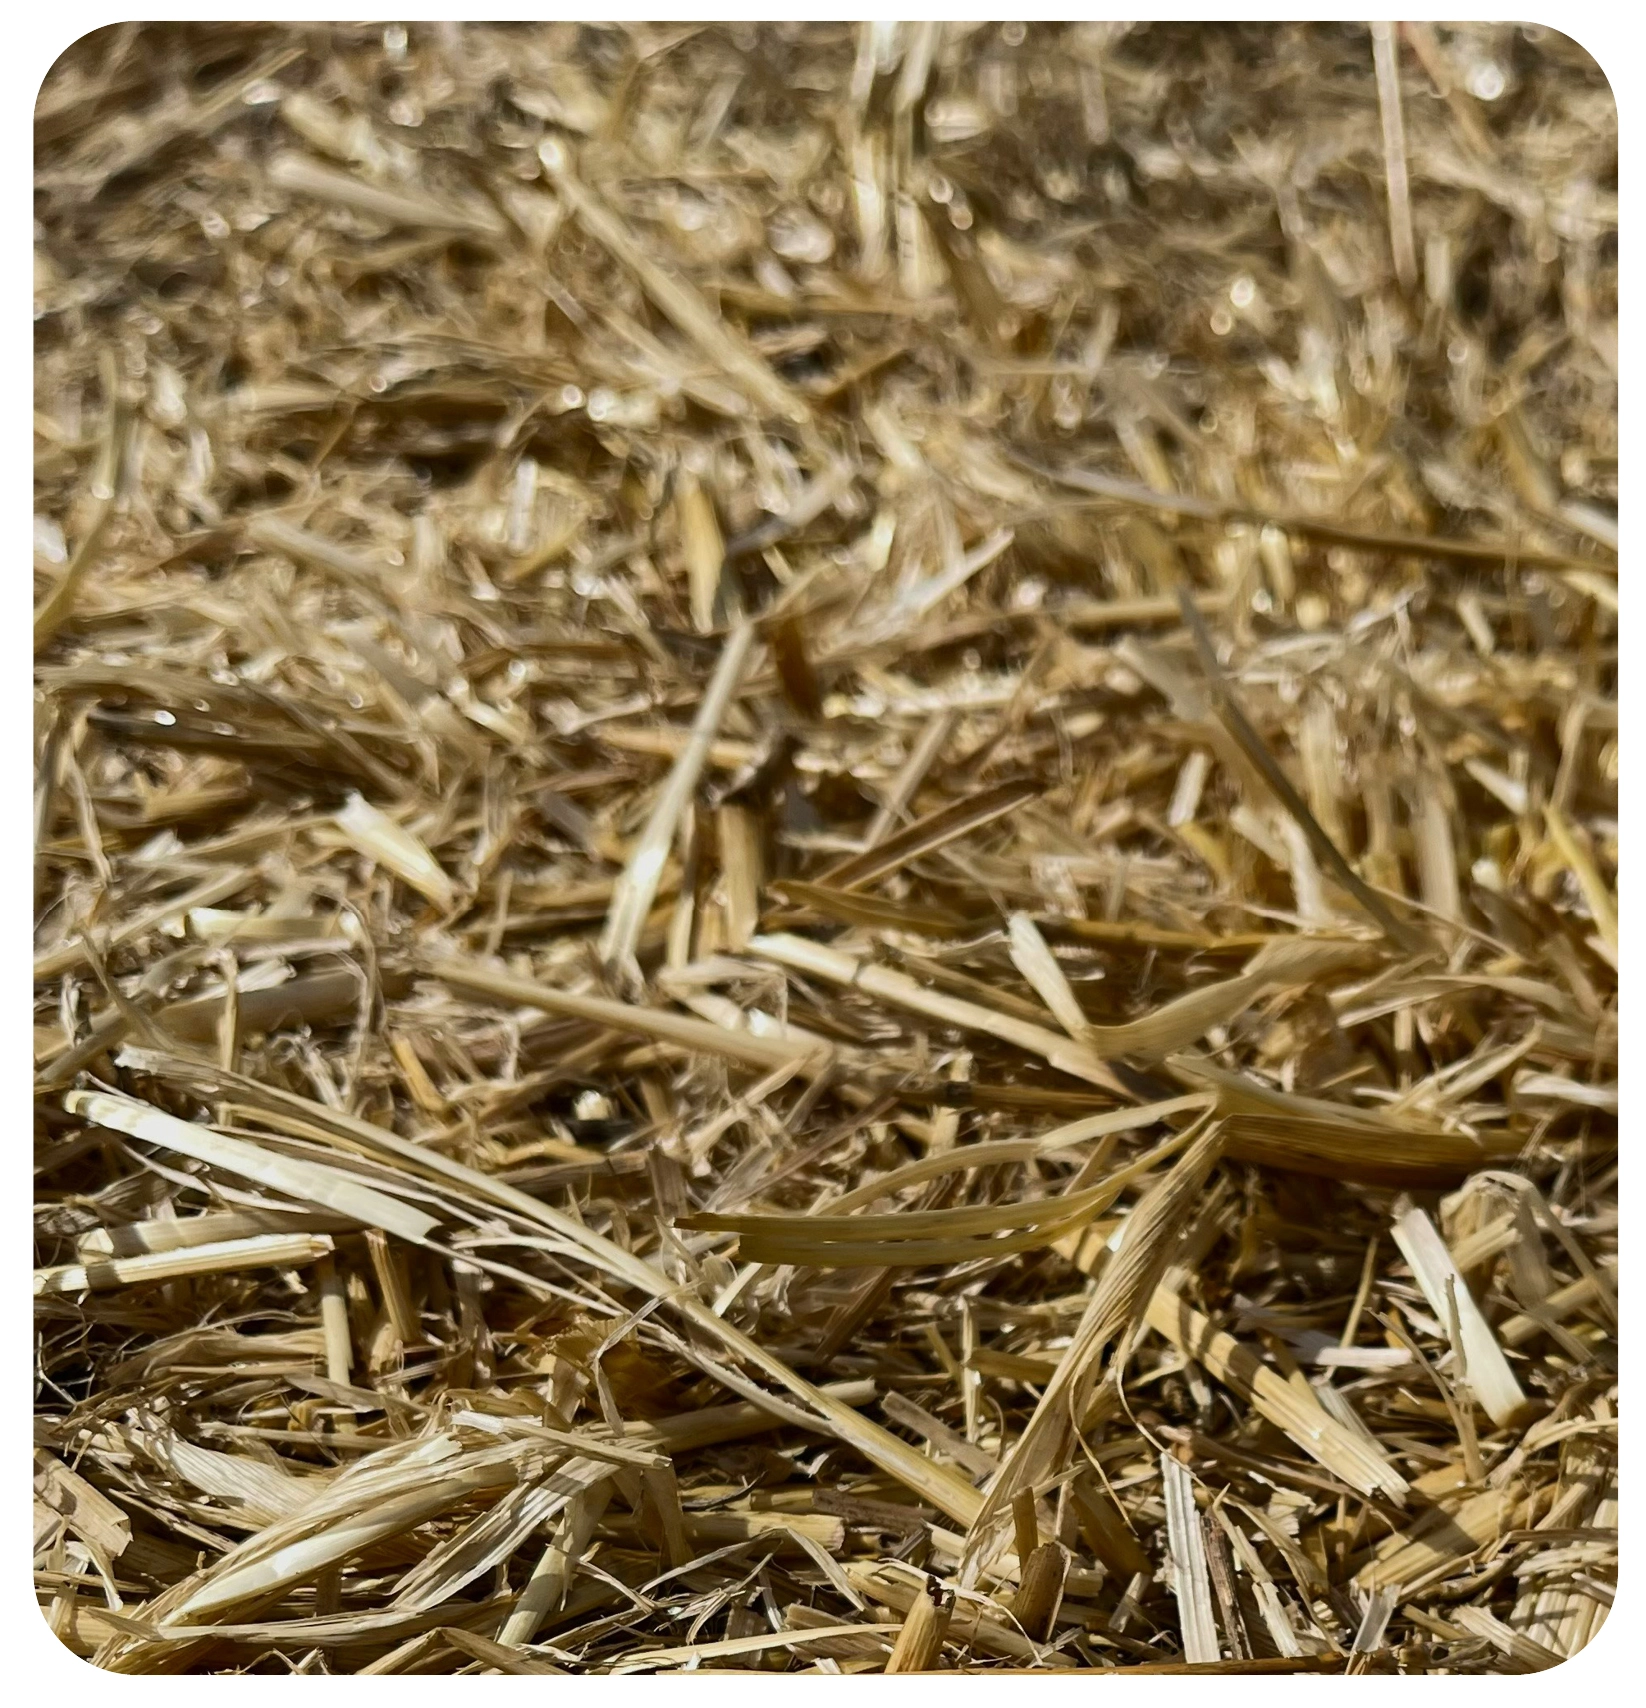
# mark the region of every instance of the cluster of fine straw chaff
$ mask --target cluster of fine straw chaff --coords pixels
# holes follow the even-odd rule
[[[119,24],[83,38],[50,73],[36,111],[35,1581],[44,1618],[72,1651],[122,1673],[1528,1672],[1582,1649],[1611,1608],[1617,1568],[1617,125],[1605,78],[1558,33],[1502,25]]]

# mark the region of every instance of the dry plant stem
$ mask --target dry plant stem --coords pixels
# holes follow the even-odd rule
[[[825,884],[845,890],[862,887],[919,858],[1006,815],[1033,798],[1037,790],[1033,784],[1020,782],[1001,785],[976,797],[959,801],[914,823],[888,839],[878,838],[862,853],[826,871],[821,878]]]
[[[1017,913],[1007,922],[1013,962],[1072,1038],[1080,1039],[1090,1025],[1067,979],[1038,929],[1027,914]]]
[[[321,1259],[316,1268],[315,1279],[324,1344],[327,1375],[331,1383],[349,1385],[353,1366],[347,1299],[333,1260],[329,1256]]]
[[[1221,1131],[1215,1122],[1208,1122],[1165,1177],[1145,1194],[1127,1222],[1123,1241],[1104,1269],[1074,1337],[1028,1423],[987,1488],[987,1498],[971,1522],[967,1537],[968,1561],[984,1565],[991,1550],[998,1551],[991,1531],[996,1519],[1018,1494],[1055,1477],[1067,1461],[1071,1429],[1083,1411],[1097,1377],[1097,1360],[1132,1338],[1190,1205],[1222,1151]]]
[[[700,633],[708,633],[714,625],[715,605],[725,561],[725,547],[712,502],[693,472],[688,470],[682,474],[676,499],[687,562],[693,622]]]
[[[953,1609],[953,1595],[942,1590],[933,1581],[928,1594],[915,1596],[904,1619],[884,1671],[888,1674],[928,1672],[937,1669]]]
[[[451,908],[455,898],[453,884],[420,841],[356,793],[337,816],[337,826],[351,845],[421,893],[443,911]]]
[[[1467,1363],[1469,1384],[1492,1420],[1501,1426],[1513,1419],[1526,1404],[1526,1397],[1507,1362],[1495,1335],[1485,1320],[1430,1218],[1420,1209],[1408,1206],[1397,1215],[1392,1228],[1393,1238],[1407,1260],[1431,1309],[1444,1325],[1455,1316],[1459,1323],[1457,1352]]]
[[[1038,1642],[1047,1642],[1051,1637],[1061,1605],[1070,1558],[1067,1548],[1053,1539],[1038,1545],[1025,1554],[1019,1545],[1019,1558],[1022,1562],[1019,1588],[1011,1603],[1012,1614],[1030,1638]]]
[[[1524,550],[1514,543],[1496,544],[1437,536],[1405,534],[1353,527],[1319,516],[1159,491],[1135,482],[1072,467],[1050,470],[1027,462],[1036,473],[1111,501],[1206,521],[1244,522],[1320,540],[1398,556],[1432,557],[1444,561],[1499,564],[1515,562],[1555,571],[1572,571],[1586,567],[1577,559],[1538,550]],[[1181,613],[1181,599],[1174,595],[1124,605],[1125,621],[1165,621],[1173,611]],[[1224,601],[1199,597],[1194,600],[1196,610],[1221,609]]]
[[[592,1233],[581,1224],[516,1191],[363,1123],[337,1120],[336,1125],[377,1149],[422,1161],[426,1169],[478,1187],[486,1195],[537,1224],[572,1240],[613,1278],[639,1288],[646,1295],[667,1300],[714,1341],[796,1395],[846,1441],[858,1446],[870,1459],[961,1524],[969,1524],[981,1506],[983,1497],[969,1484],[936,1466],[892,1435],[796,1375],[791,1369],[724,1321],[694,1295],[681,1293],[661,1274],[609,1240]],[[163,1133],[185,1125],[161,1118],[149,1110],[145,1123]]]
[[[1195,639],[1200,658],[1216,697],[1219,711],[1233,738],[1304,832],[1316,856],[1322,859],[1396,946],[1407,953],[1421,953],[1426,946],[1421,936],[1395,919],[1378,896],[1363,881],[1324,832],[1290,780],[1278,765],[1234,698],[1200,615],[1185,594],[1179,597],[1185,621]]]
[[[1339,1339],[1340,1346],[1350,1347],[1354,1345],[1360,1323],[1370,1299],[1376,1275],[1377,1239],[1375,1235],[1368,1243],[1359,1281],[1349,1315]]]
[[[1168,1058],[1168,1065],[1184,1083],[1215,1088],[1220,1110],[1230,1123],[1230,1153],[1256,1164],[1384,1185],[1451,1185],[1476,1169],[1507,1161],[1508,1143],[1413,1123],[1409,1116],[1400,1122],[1344,1104],[1279,1092],[1258,1081],[1219,1070],[1202,1057],[1181,1054]]]
[[[954,1644],[967,1643],[978,1652],[1033,1662],[1044,1660],[1039,1648],[1013,1625],[984,1614],[976,1599],[957,1599],[951,1618],[947,1640]],[[892,1574],[891,1570],[853,1563],[845,1569],[852,1584],[872,1601],[907,1616],[918,1597],[929,1594],[927,1587],[910,1576]],[[1056,1664],[1048,1659],[1043,1664]]]
[[[553,1539],[546,1547],[497,1637],[505,1646],[530,1644],[541,1624],[564,1605],[572,1577],[614,1492],[610,1478],[577,1496],[568,1506]]]
[[[358,1182],[354,1177],[325,1165],[285,1158],[256,1146],[184,1122],[133,1099],[101,1092],[71,1092],[64,1098],[64,1107],[95,1123],[162,1146],[371,1225],[419,1242],[436,1224],[435,1219]]]
[[[133,1223],[117,1228],[95,1228],[76,1239],[77,1254],[84,1260],[107,1256],[124,1257],[179,1251],[271,1233],[356,1231],[358,1224],[353,1219],[324,1212],[239,1210],[205,1213],[194,1216]]]
[[[128,916],[99,940],[98,946],[105,954],[187,915],[198,908],[224,901],[245,887],[249,874],[239,869],[213,874],[187,891]],[[53,979],[84,965],[91,954],[83,937],[36,956],[32,970],[36,981]]]
[[[508,1002],[574,1018],[593,1020],[612,1028],[680,1046],[685,1049],[719,1055],[751,1067],[808,1073],[824,1071],[825,1064],[814,1052],[745,1031],[736,1031],[675,1013],[610,999],[554,990],[479,966],[442,959],[430,962],[429,971],[453,987],[488,1000]]]
[[[454,211],[426,197],[383,189],[294,153],[283,153],[270,162],[270,178],[282,187],[362,212],[396,224],[483,237],[499,236],[500,224],[493,218]]]
[[[1104,1140],[1160,1123],[1180,1114],[1205,1112],[1213,1102],[1208,1096],[1191,1094],[1158,1103],[1103,1113],[1056,1128],[1035,1139],[990,1141],[972,1144],[954,1152],[937,1153],[912,1162],[834,1200],[827,1208],[834,1214],[852,1213],[910,1186],[939,1175],[1000,1162],[1022,1161],[1053,1154],[1093,1139]],[[1112,1174],[1106,1184],[1116,1188],[1142,1176],[1182,1146],[1186,1139],[1181,1133]]]
[[[403,1350],[421,1343],[422,1329],[407,1291],[405,1275],[396,1253],[379,1229],[366,1229],[366,1240],[372,1267],[389,1321]]]
[[[1472,1413],[1473,1397],[1468,1391],[1466,1384],[1450,1380],[1426,1357],[1407,1331],[1390,1319],[1389,1328],[1434,1383],[1458,1438],[1462,1461],[1462,1474],[1469,1484],[1478,1484],[1485,1477]]]
[[[1102,1060],[1048,1030],[976,1004],[928,990],[908,976],[879,966],[866,964],[838,952],[789,935],[761,935],[750,939],[750,952],[784,966],[854,988],[938,1020],[964,1028],[1003,1037],[1077,1077],[1126,1097],[1130,1095]]]
[[[608,967],[627,967],[632,961],[644,922],[649,914],[680,819],[694,791],[711,744],[746,665],[755,634],[747,620],[731,630],[703,697],[687,745],[673,767],[613,892],[612,902],[600,943],[600,956]]]
[[[1418,278],[1412,223],[1404,125],[1400,91],[1397,40],[1393,24],[1375,21],[1370,27],[1376,71],[1388,197],[1390,238],[1397,280],[1405,291],[1412,291]]]
[[[1194,1499],[1192,1478],[1187,1468],[1169,1451],[1159,1455],[1167,1518],[1168,1546],[1173,1573],[1173,1589],[1178,1604],[1184,1656],[1190,1663],[1203,1664],[1221,1660],[1213,1607],[1204,1536]]]
[[[1198,1360],[1213,1377],[1231,1387],[1322,1465],[1363,1494],[1380,1494],[1397,1502],[1405,1500],[1409,1483],[1374,1442],[1364,1440],[1337,1423],[1314,1401],[1308,1398],[1227,1333],[1214,1330],[1209,1320],[1184,1302],[1175,1292],[1164,1286],[1155,1291],[1146,1309],[1148,1325]]]
[[[1210,1575],[1224,1640],[1231,1651],[1231,1658],[1237,1660],[1251,1658],[1251,1647],[1237,1593],[1233,1562],[1228,1535],[1216,1516],[1209,1513],[1200,1516]]]
[[[115,504],[112,496],[102,500],[89,527],[51,592],[35,613],[33,623],[34,650],[38,652],[47,647],[70,619],[83,582],[95,562],[115,516]]]
[[[956,712],[950,708],[943,708],[932,714],[910,751],[906,760],[892,781],[864,836],[864,851],[874,848],[887,837],[939,757],[951,736],[958,720]]]
[[[1550,833],[1564,861],[1579,882],[1596,924],[1605,942],[1615,955],[1618,947],[1618,925],[1615,904],[1596,868],[1591,854],[1582,844],[1563,814],[1553,804],[1545,806],[1545,817]]]
[[[1400,25],[1401,34],[1411,45],[1439,94],[1448,102],[1471,151],[1480,159],[1490,158],[1495,153],[1491,134],[1473,97],[1458,85],[1454,70],[1432,27],[1428,23],[1407,21]]]
[[[1447,1316],[1446,1325],[1451,1342],[1454,1372],[1452,1386],[1457,1403],[1457,1412],[1465,1478],[1471,1485],[1484,1481],[1485,1473],[1474,1417],[1474,1397],[1469,1385],[1465,1344],[1456,1295],[1458,1282],[1449,1275],[1446,1281]]]
[[[810,414],[800,396],[778,379],[755,353],[730,334],[721,318],[712,311],[692,287],[657,262],[648,250],[578,177],[568,149],[560,139],[545,140],[538,152],[546,171],[583,226],[635,276],[656,306],[711,359],[731,375],[763,409],[791,420],[805,422]]]
[[[245,1268],[294,1268],[328,1260],[334,1241],[322,1234],[268,1234],[245,1239],[202,1243],[191,1248],[119,1258],[88,1258],[86,1262],[34,1271],[34,1293],[76,1294],[114,1287],[136,1286],[194,1276],[214,1275]]]
[[[1035,1496],[1033,1489],[1022,1489],[1011,1498],[1011,1514],[1016,1552],[1019,1562],[1027,1561],[1040,1544]]]

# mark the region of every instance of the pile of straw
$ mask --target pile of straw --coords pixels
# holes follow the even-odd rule
[[[117,25],[78,42],[45,83],[37,124],[36,1557],[41,1608],[66,1646],[117,1672],[1530,1671],[1576,1652],[1607,1617],[1616,1576],[1616,113],[1603,76],[1557,33],[1508,27],[872,25]]]

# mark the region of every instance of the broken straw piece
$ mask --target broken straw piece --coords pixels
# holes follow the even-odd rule
[[[1086,1017],[1066,976],[1033,920],[1025,912],[1013,913],[1008,923],[1010,953],[1014,964],[1071,1037],[1079,1041],[1088,1028]]]
[[[339,1169],[290,1156],[186,1122],[138,1100],[120,1095],[90,1091],[72,1091],[64,1097],[64,1108],[91,1123],[170,1150],[352,1218],[367,1226],[379,1227],[414,1242],[423,1240],[438,1224],[435,1218],[366,1184]]]
[[[1167,1522],[1168,1548],[1172,1569],[1172,1586],[1179,1608],[1184,1657],[1189,1663],[1210,1663],[1221,1658],[1213,1609],[1207,1555],[1190,1472],[1172,1452],[1166,1451],[1159,1455]]]
[[[1467,1382],[1492,1421],[1501,1427],[1513,1421],[1527,1402],[1494,1333],[1484,1319],[1441,1236],[1424,1210],[1409,1205],[1393,1220],[1393,1238],[1410,1266],[1433,1313],[1443,1323],[1450,1321],[1454,1298]]]
[[[646,824],[615,887],[598,951],[607,967],[625,966],[631,960],[660,882],[671,845],[725,711],[743,675],[753,638],[752,625],[743,621],[729,635],[713,676],[706,688],[689,739],[658,796]]]
[[[34,1271],[34,1294],[71,1294],[109,1286],[126,1286],[261,1267],[287,1269],[315,1261],[333,1251],[333,1240],[324,1234],[290,1233],[257,1235],[249,1238],[121,1258],[92,1259],[80,1263]]]
[[[352,793],[333,821],[354,850],[386,869],[444,911],[454,905],[455,891],[450,879],[420,839],[356,793]]]

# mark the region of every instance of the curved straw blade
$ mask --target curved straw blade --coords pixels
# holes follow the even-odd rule
[[[329,1166],[280,1154],[179,1119],[136,1099],[98,1091],[72,1091],[64,1097],[64,1108],[89,1122],[172,1150],[300,1199],[416,1242],[424,1239],[439,1224],[436,1218]]]
[[[1119,1246],[1107,1264],[1073,1338],[1028,1423],[990,1485],[966,1536],[967,1565],[981,1566],[1016,1495],[1038,1489],[1061,1468],[1074,1418],[1079,1416],[1095,1382],[1098,1362],[1105,1350],[1122,1342],[1142,1319],[1155,1284],[1170,1257],[1173,1241],[1224,1147],[1221,1126],[1208,1118],[1198,1126],[1193,1143],[1168,1173],[1147,1192],[1128,1216]]]

